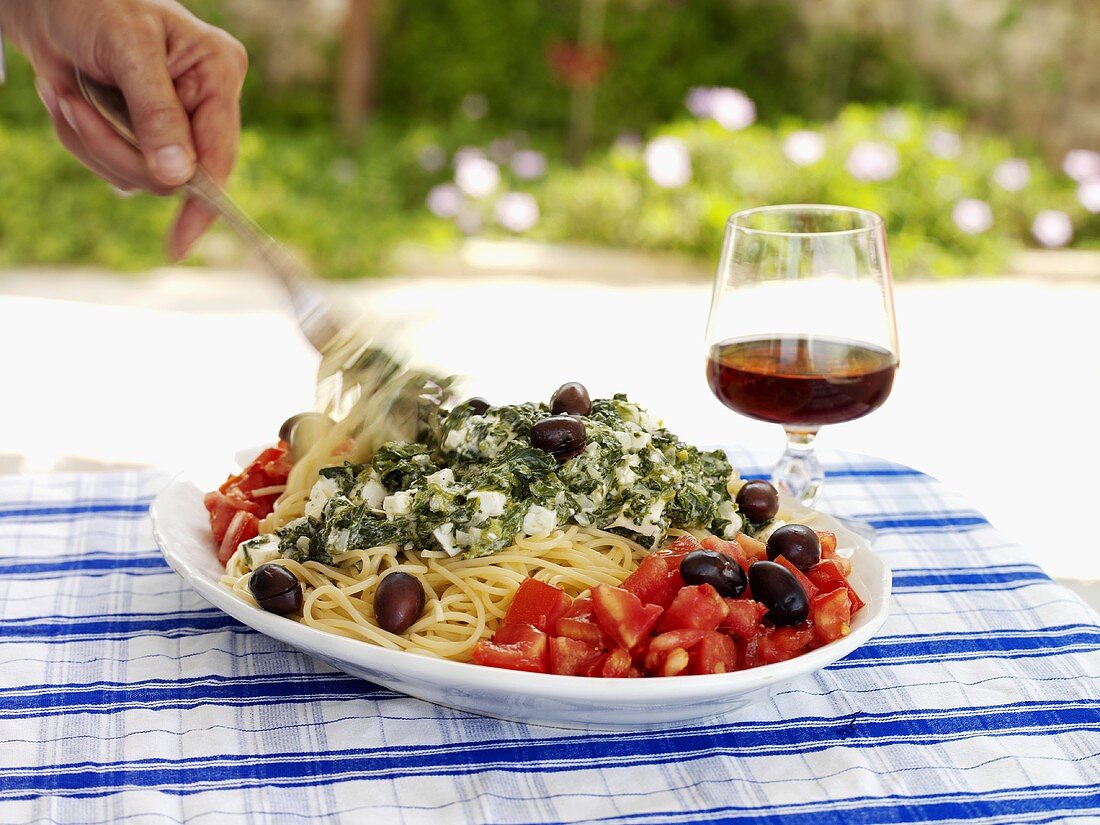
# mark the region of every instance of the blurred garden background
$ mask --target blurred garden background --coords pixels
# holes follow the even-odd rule
[[[253,60],[243,102],[245,130],[232,193],[270,232],[299,249],[324,277],[351,278],[393,273],[408,249],[448,250],[466,237],[511,237],[673,253],[712,265],[727,215],[743,207],[780,202],[840,203],[870,208],[886,215],[897,277],[943,277],[1004,271],[1014,251],[1026,248],[1100,248],[1100,7],[1094,0],[940,0],[918,3],[883,0],[437,0],[186,0],[197,13],[245,41]],[[8,85],[0,95],[0,185],[7,207],[0,212],[0,265],[85,264],[135,271],[162,263],[161,236],[173,205],[144,195],[123,202],[66,155],[54,139],[24,63],[12,55]],[[232,264],[233,249],[214,236],[198,248],[195,263]]]

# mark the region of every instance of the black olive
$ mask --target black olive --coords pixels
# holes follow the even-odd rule
[[[248,584],[250,591],[261,608],[270,612],[283,615],[300,611],[303,604],[303,592],[301,584],[292,572],[282,565],[271,563],[259,566],[252,574]]]
[[[553,455],[559,462],[563,462],[581,453],[586,445],[586,432],[583,422],[579,419],[564,415],[542,419],[531,428],[530,439],[532,445]]]
[[[747,578],[741,566],[729,556],[715,551],[703,550],[695,550],[686,555],[680,562],[680,575],[688,585],[709,584],[724,598],[737,598],[746,590]]]
[[[483,415],[489,410],[491,406],[487,400],[481,397],[475,397],[468,399],[465,403],[466,406],[470,407],[475,415]]]
[[[776,625],[793,625],[805,621],[809,612],[808,598],[805,591],[792,572],[778,563],[770,561],[756,561],[750,567],[748,577],[753,599],[766,606],[769,610],[765,617]]]
[[[773,560],[781,555],[802,571],[809,570],[821,560],[821,548],[820,539],[810,527],[800,524],[786,524],[773,531],[767,540],[766,549],[768,559]]]
[[[779,498],[777,490],[769,482],[762,480],[753,480],[745,483],[738,492],[736,496],[736,503],[739,510],[748,521],[755,524],[760,524],[774,518],[779,508]]]
[[[554,415],[565,414],[586,416],[590,414],[592,405],[588,391],[583,385],[577,382],[569,382],[559,387],[551,398],[551,410]]]
[[[379,627],[393,634],[401,635],[418,620],[425,606],[425,591],[417,578],[405,572],[396,572],[385,576],[376,589],[374,599],[375,620]]]

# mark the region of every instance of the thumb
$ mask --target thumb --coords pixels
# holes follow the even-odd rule
[[[132,43],[115,68],[114,79],[126,100],[138,145],[154,177],[164,185],[177,186],[187,182],[194,175],[196,159],[189,120],[168,71],[163,42],[148,41],[144,43]]]

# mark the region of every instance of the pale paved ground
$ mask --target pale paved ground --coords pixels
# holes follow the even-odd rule
[[[0,386],[4,387],[0,433],[0,473],[130,463],[221,471],[239,446],[266,441],[284,417],[311,404],[315,357],[298,336],[278,293],[255,274],[166,269],[147,277],[0,272]],[[903,364],[892,398],[874,416],[823,431],[821,445],[872,454],[921,468],[962,493],[1053,575],[1077,579],[1100,579],[1100,526],[1096,523],[1100,449],[1095,431],[1100,377],[1100,279],[1050,282],[1013,279],[904,284],[896,289]],[[658,412],[672,429],[697,444],[744,442],[780,447],[780,430],[730,414],[711,397],[702,376],[702,332],[709,300],[709,285],[691,280],[641,284],[618,275],[601,285],[583,281],[583,266],[552,278],[492,275],[365,282],[333,288],[341,300],[360,302],[379,323],[402,323],[401,340],[421,361],[471,376],[469,391],[502,402],[544,397],[565,380],[583,380],[596,395],[624,391]]]

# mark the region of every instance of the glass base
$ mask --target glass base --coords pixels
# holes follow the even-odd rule
[[[812,506],[820,494],[824,481],[824,469],[816,455],[813,443],[817,431],[787,431],[787,448],[773,469],[771,481],[776,489],[793,497],[806,506]]]

